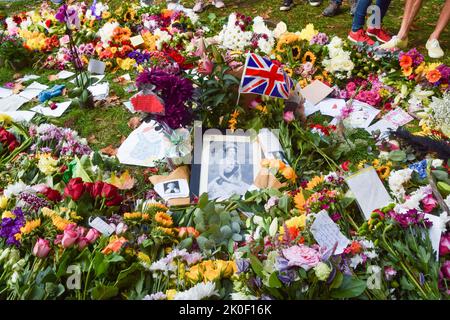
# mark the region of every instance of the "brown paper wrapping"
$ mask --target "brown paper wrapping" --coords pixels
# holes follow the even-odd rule
[[[281,183],[274,175],[268,168],[261,168],[254,182],[255,186],[262,189],[270,188],[279,190],[282,187],[286,186],[286,183]]]
[[[190,172],[188,167],[186,166],[180,166],[168,175],[156,175],[149,177],[150,182],[154,185],[158,183],[166,182],[167,181],[177,179],[184,179],[188,181],[188,186],[189,184],[189,180]],[[168,205],[171,206],[186,205],[190,204],[190,197],[188,196],[189,197],[179,198],[169,199],[168,201]]]

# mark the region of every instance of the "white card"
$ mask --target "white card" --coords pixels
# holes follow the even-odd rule
[[[373,167],[368,167],[345,179],[351,191],[354,195],[366,219],[369,219],[372,212],[376,209],[382,208],[393,202],[393,201]]]
[[[365,129],[372,134],[374,131],[379,130],[381,134],[380,138],[384,138],[389,131],[390,130],[395,130],[398,128],[394,124],[384,119],[381,119],[374,124]]]
[[[341,254],[351,241],[343,235],[340,230],[339,226],[331,219],[326,211],[323,210],[316,214],[315,215],[315,219],[310,229],[310,230],[318,244],[323,248],[330,250],[337,244],[336,250],[334,251],[333,255]]]
[[[105,83],[102,83],[90,86],[87,88],[92,94],[94,98],[94,101],[101,100],[105,99],[108,95],[109,93],[109,83],[107,82],[103,82]]]
[[[428,230],[430,239],[432,244],[432,248],[436,251],[436,259],[439,260],[439,249],[441,237],[441,228],[438,226],[441,224],[440,219],[440,217],[435,215],[429,214],[425,214],[425,218],[429,219],[433,224],[431,228]]]
[[[28,100],[30,100],[36,97],[43,91],[49,88],[47,85],[44,85],[37,82],[34,82],[27,87],[23,91],[19,93],[20,96],[27,99]]]
[[[189,195],[189,187],[186,179],[175,179],[159,183],[154,186],[154,190],[165,200],[169,200],[170,199],[188,197]]]
[[[130,41],[132,46],[135,47],[137,47],[144,43],[144,40],[142,36],[141,35],[137,35],[137,36],[130,37]]]
[[[353,110],[350,114],[348,118],[344,119],[344,125],[349,126],[355,128],[365,128],[369,127],[371,123],[380,111],[366,103],[355,100],[352,101]]]
[[[60,117],[68,108],[72,102],[73,101],[65,101],[67,102],[57,103],[57,108],[53,110],[49,107],[41,104],[32,108],[31,110],[49,117]]]
[[[12,95],[13,94],[13,90],[1,87],[0,88],[0,98],[4,98]]]
[[[115,229],[99,217],[97,217],[91,221],[89,221],[89,225],[101,233],[106,236],[110,236],[113,232],[114,234]]]
[[[103,62],[98,60],[92,59],[89,61],[88,70],[89,72],[95,74],[103,75],[106,67],[106,64]]]
[[[13,111],[14,111],[18,110],[21,106],[29,101],[29,100],[25,98],[15,94],[8,97],[1,99],[0,100],[0,112]]]
[[[123,102],[123,103],[128,110],[132,113],[134,113],[132,114],[136,113],[132,104],[131,101],[127,101]]]
[[[402,109],[401,108],[397,108],[394,110],[392,110],[383,117],[382,119],[384,119],[396,126],[399,127],[404,125],[414,120],[414,118]]]
[[[152,167],[156,164],[154,162],[165,158],[166,150],[170,147],[170,143],[168,139],[166,139],[158,122],[152,120],[148,123],[144,122],[136,129],[131,133],[118,149],[117,156],[120,162],[124,164],[148,167]]]
[[[326,98],[319,103],[318,102],[317,106],[320,110],[320,112],[324,115],[335,117],[339,116],[341,114],[341,110],[346,106],[346,101],[343,99]]]
[[[264,154],[264,158],[269,159],[277,159],[282,160],[285,164],[289,165],[286,156],[277,136],[269,129],[263,127],[259,132],[258,137],[258,141]]]
[[[320,110],[319,109],[318,105],[314,105],[310,102],[307,100],[306,99],[304,104],[305,112],[305,116],[307,117],[316,112]]]
[[[34,75],[25,75],[25,76],[21,78],[16,80],[16,82],[25,82],[31,80],[35,80],[40,78],[40,76]]]
[[[61,71],[57,74],[55,75],[59,78],[57,79],[66,79],[71,77],[76,74],[70,71],[63,70]]]
[[[35,112],[29,111],[9,111],[5,112],[1,112],[11,117],[16,122],[30,122],[35,115]]]

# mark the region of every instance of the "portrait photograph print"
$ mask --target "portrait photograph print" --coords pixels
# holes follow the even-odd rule
[[[261,153],[261,149],[257,141],[249,136],[243,135],[208,135],[206,134],[203,139],[203,146],[201,158],[200,181],[199,194],[207,193],[210,199],[224,200],[234,195],[244,195],[253,184],[254,180],[260,169]]]
[[[165,200],[176,198],[186,197],[189,196],[189,187],[188,182],[184,179],[173,179],[175,180],[166,181],[158,183],[154,186],[155,191]]]

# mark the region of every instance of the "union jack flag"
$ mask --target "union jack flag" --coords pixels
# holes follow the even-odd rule
[[[288,99],[293,83],[292,79],[278,66],[268,59],[259,56],[251,52],[247,57],[245,68],[240,87],[240,93],[250,93],[262,95],[266,95],[279,98]]]

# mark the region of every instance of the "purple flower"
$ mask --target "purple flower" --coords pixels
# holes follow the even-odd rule
[[[324,33],[323,33],[320,32],[315,35],[314,35],[310,41],[310,45],[317,44],[322,45],[326,45],[329,41],[329,40],[328,36]]]
[[[2,218],[0,226],[0,237],[6,239],[6,244],[19,246],[20,242],[16,238],[16,234],[20,234],[20,228],[25,225],[25,220],[23,212],[20,207],[12,211],[12,214],[14,214],[15,218]]]
[[[39,209],[46,207],[47,207],[51,204],[46,200],[42,198],[41,198],[34,194],[26,192],[22,192],[19,196],[19,199],[23,202],[28,206],[30,210],[35,212],[37,213]]]
[[[384,266],[384,271],[385,277],[387,281],[390,281],[396,276],[397,272],[394,268],[390,266],[386,266],[385,268]]]
[[[287,270],[282,272],[278,275],[278,279],[284,284],[288,286],[295,281],[296,275],[297,277],[297,272],[291,269],[292,270]]]
[[[65,14],[67,9],[67,5],[65,4],[60,7],[55,15],[56,20],[57,20],[62,23],[64,23],[66,20],[66,16]]]
[[[336,222],[342,218],[340,217],[342,217],[340,213],[336,212],[331,215],[331,220],[332,218],[333,222]]]
[[[250,264],[248,259],[238,259],[236,260],[237,270],[237,274],[244,273],[248,268]]]
[[[429,219],[425,218],[425,214],[419,212],[415,209],[411,209],[405,213],[396,213],[395,211],[391,211],[389,214],[392,219],[398,223],[403,228],[407,228],[410,226],[418,226],[423,227],[424,223],[426,228],[430,228],[432,226],[432,222]]]

